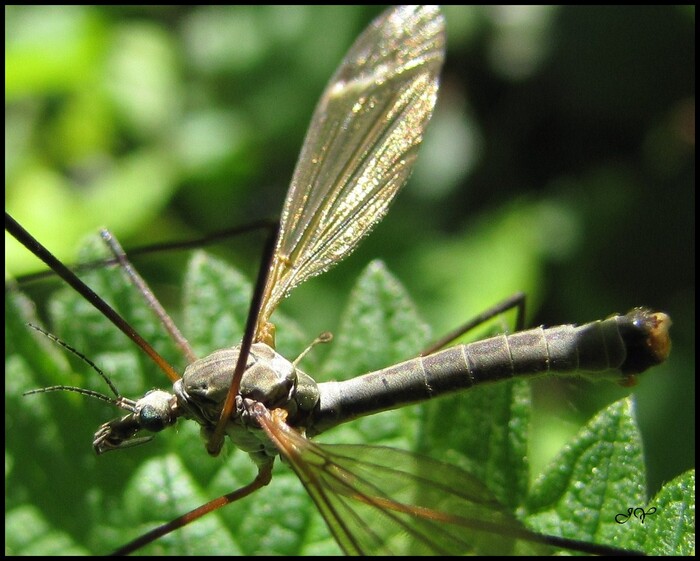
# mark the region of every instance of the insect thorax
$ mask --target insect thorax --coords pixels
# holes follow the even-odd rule
[[[236,446],[251,454],[275,455],[263,432],[250,418],[247,412],[252,402],[260,402],[269,410],[280,408],[288,411],[288,424],[303,428],[306,420],[318,401],[319,397],[317,386],[313,379],[296,368],[293,364],[263,342],[252,345],[232,416],[225,430]],[[184,416],[196,420],[202,427],[202,434],[207,439],[219,419],[222,407],[232,381],[233,374],[239,355],[239,347],[219,350],[190,364],[186,369],[182,379],[176,382],[173,387]]]

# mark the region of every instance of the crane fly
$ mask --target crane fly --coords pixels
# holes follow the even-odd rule
[[[642,309],[585,325],[532,329],[438,351],[343,382],[318,383],[276,351],[276,329],[271,317],[282,300],[298,285],[345,258],[384,215],[390,203],[408,178],[436,100],[445,44],[443,17],[437,7],[404,6],[387,10],[358,38],[331,79],[316,107],[282,211],[279,229],[270,233],[241,344],[198,358],[174,326],[167,326],[190,361],[182,377],[151,345],[6,214],[6,228],[132,339],[173,380],[173,391],[152,390],[139,400],[125,399],[108,380],[115,397],[66,385],[43,388],[37,392],[70,391],[108,401],[127,413],[100,426],[92,443],[97,454],[142,444],[183,417],[199,423],[209,455],[219,455],[226,435],[250,456],[258,471],[250,483],[152,530],[117,550],[127,554],[221,507],[245,497],[270,483],[274,460],[279,455],[291,467],[308,492],[340,547],[349,554],[384,553],[546,553],[559,546],[594,553],[612,550],[531,532],[497,502],[487,488],[460,468],[395,449],[362,445],[333,445],[313,443],[309,438],[353,419],[496,380],[553,371],[565,373],[581,369],[596,372],[617,370],[616,380],[629,384],[636,374],[666,359],[669,349],[667,315]],[[141,282],[115,241],[106,233],[102,236],[137,285]]]

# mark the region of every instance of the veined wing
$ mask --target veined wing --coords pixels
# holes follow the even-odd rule
[[[426,126],[434,107],[438,86],[438,76],[444,57],[444,19],[436,6],[403,6],[386,11],[357,39],[326,88],[315,110],[282,211],[281,228],[257,326],[256,339],[261,340],[271,314],[282,299],[296,286],[310,277],[321,273],[350,253],[365,234],[382,218],[394,196],[409,176]]]
[[[377,446],[316,444],[287,426],[280,410],[256,415],[265,431],[295,471],[319,509],[338,543],[347,554],[398,555],[455,555],[460,554],[503,555],[536,555],[551,554],[555,549],[544,544],[542,537],[527,530],[493,498],[492,494],[478,481],[460,468],[400,450]]]

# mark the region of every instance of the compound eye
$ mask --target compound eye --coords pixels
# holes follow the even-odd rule
[[[142,407],[139,413],[140,428],[152,432],[158,432],[169,426],[171,424],[169,415],[164,415],[162,409],[149,404]]]
[[[166,392],[159,390],[154,390],[149,392],[140,400],[136,403],[136,414],[138,417],[139,429],[154,432],[158,432],[175,423],[176,419],[171,408],[172,396]]]

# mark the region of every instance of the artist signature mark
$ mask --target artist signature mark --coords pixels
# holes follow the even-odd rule
[[[619,524],[624,524],[633,518],[637,519],[643,524],[646,517],[652,515],[656,513],[656,507],[651,507],[646,510],[640,507],[635,507],[637,508],[629,507],[626,513],[620,513],[615,516],[615,521]]]

